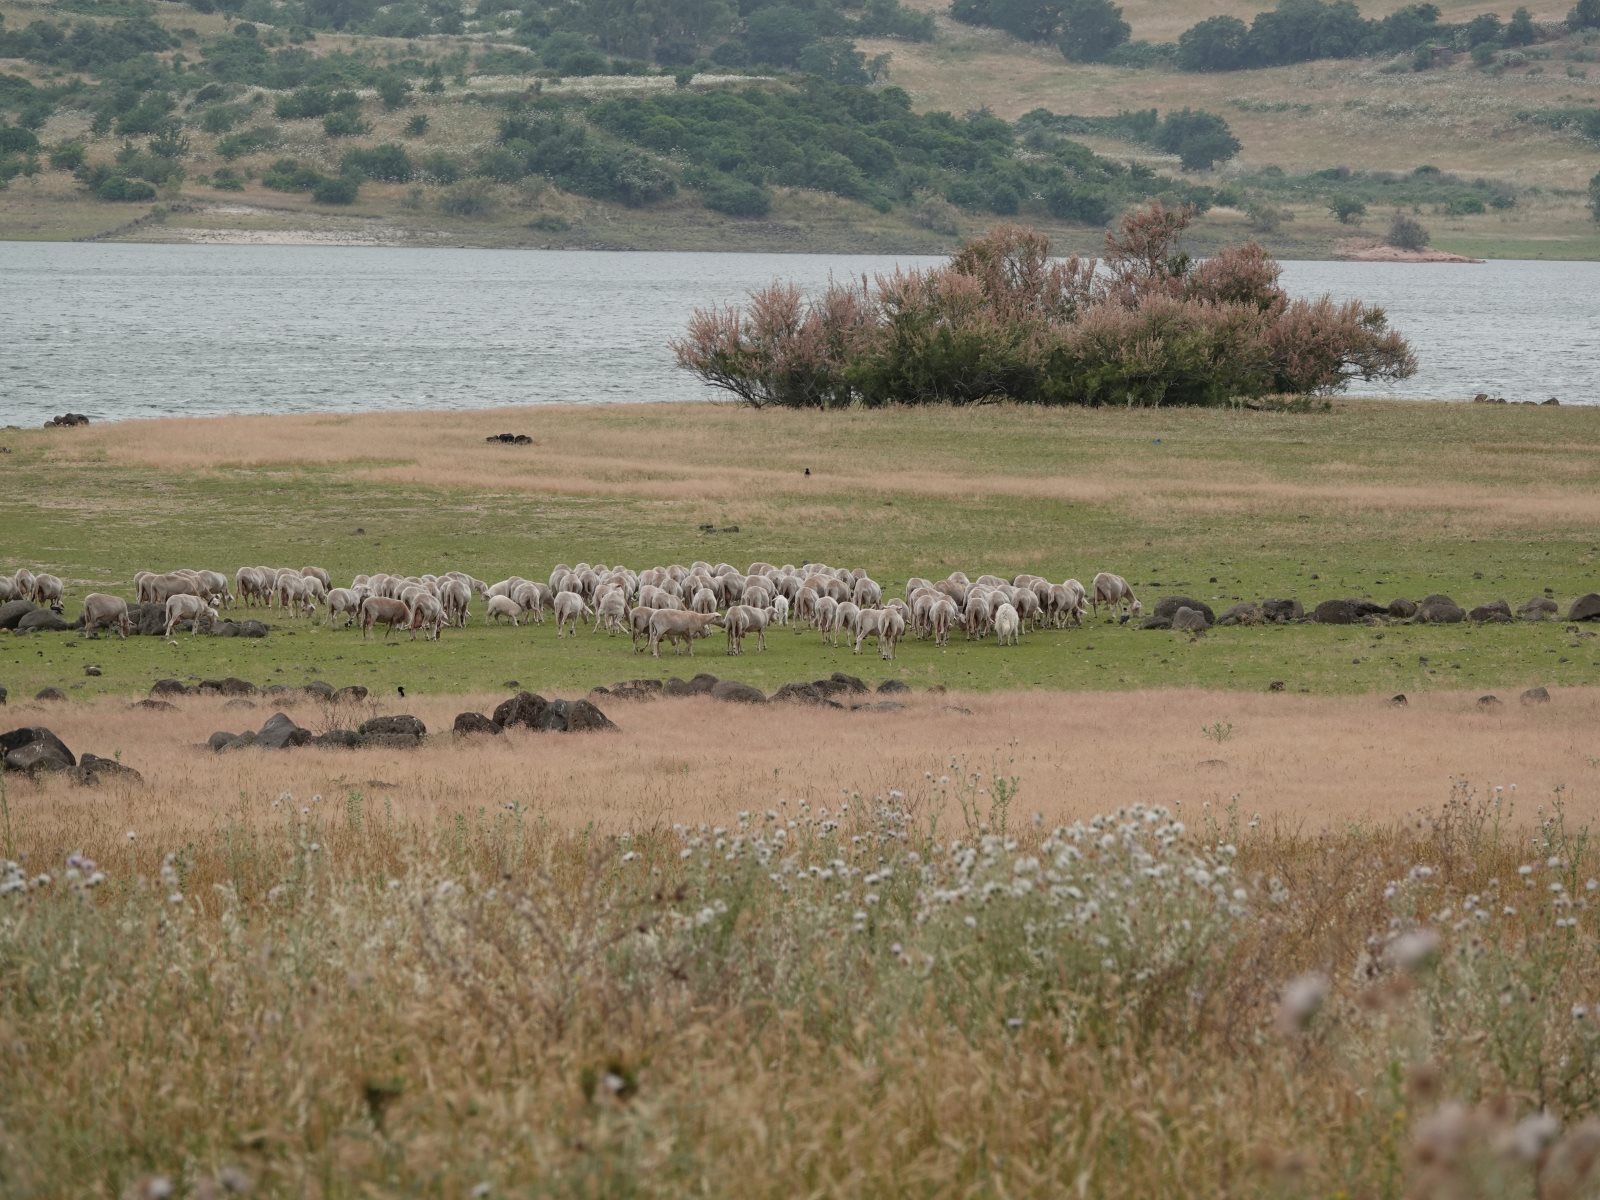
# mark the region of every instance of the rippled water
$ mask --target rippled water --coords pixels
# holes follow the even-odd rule
[[[172,415],[693,399],[709,393],[674,365],[666,346],[696,306],[738,301],[751,289],[781,275],[813,288],[840,277],[937,260],[860,256],[0,243],[0,424],[33,425],[68,409],[106,420]],[[1414,379],[1370,393],[1449,400],[1487,391],[1518,400],[1557,396],[1565,403],[1600,403],[1600,263],[1500,261],[1477,266],[1294,262],[1285,264],[1284,281],[1294,294],[1329,294],[1381,302],[1418,352],[1422,369]]]

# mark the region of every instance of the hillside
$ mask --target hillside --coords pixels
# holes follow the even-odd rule
[[[1150,194],[1200,204],[1197,249],[1253,235],[1281,256],[1327,256],[1382,233],[1398,208],[1416,214],[1439,248],[1479,256],[1600,258],[1600,227],[1590,217],[1584,188],[1600,166],[1600,145],[1581,131],[1600,88],[1600,29],[1564,33],[1556,5],[1535,9],[1540,42],[1481,61],[1445,50],[1423,71],[1405,55],[1371,55],[1208,73],[1181,70],[1158,53],[1144,66],[1069,62],[1057,48],[954,20],[936,0],[816,8],[812,25],[790,44],[749,16],[722,15],[678,66],[670,30],[634,44],[611,23],[581,37],[543,9],[481,0],[473,10],[438,4],[361,11],[338,30],[299,24],[329,10],[327,1],[248,0],[237,12],[208,11],[215,1],[72,0],[71,4],[1,3],[0,125],[24,140],[0,159],[0,238],[122,238],[135,240],[934,252],[999,219],[1020,219],[1048,230],[1063,248],[1094,250],[1109,216]],[[1223,118],[1238,150],[1209,169],[1189,169],[1126,115],[1193,108]],[[1136,47],[1171,43],[1197,21],[1220,15],[1249,19],[1257,3],[1159,6],[1138,0],[1121,6]],[[1495,7],[1478,2],[1442,4],[1444,20],[1460,22]],[[1329,209],[1334,199],[1365,204],[1366,213],[1341,224]],[[1363,7],[1373,25],[1396,5]]]

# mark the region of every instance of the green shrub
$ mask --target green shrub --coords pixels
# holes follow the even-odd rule
[[[483,179],[474,179],[461,182],[449,188],[440,196],[439,203],[440,210],[450,216],[469,218],[487,217],[492,214],[495,204],[491,185]]]
[[[1484,200],[1476,195],[1459,195],[1451,198],[1446,205],[1446,212],[1452,216],[1473,215],[1482,214],[1487,210]]]
[[[0,154],[27,154],[37,151],[40,145],[37,135],[28,129],[0,124]]]
[[[565,231],[570,227],[570,223],[560,216],[553,214],[542,214],[529,221],[527,227],[533,231],[552,233]]]
[[[310,192],[323,181],[324,176],[314,168],[291,158],[277,160],[261,178],[262,185],[275,190],[290,192]]]
[[[48,161],[53,169],[71,172],[82,166],[85,159],[86,147],[82,141],[68,141],[57,144],[49,151]]]
[[[404,134],[409,137],[419,137],[425,134],[429,126],[429,119],[425,114],[419,113],[409,118],[404,129]]]
[[[415,173],[414,165],[407,151],[397,143],[386,143],[370,148],[352,149],[346,153],[341,161],[341,174],[378,181],[402,183],[410,181]]]
[[[371,125],[362,119],[359,110],[344,109],[328,114],[323,120],[324,131],[330,137],[361,136],[371,132]]]
[[[218,141],[216,148],[218,153],[224,158],[230,161],[247,154],[275,146],[277,142],[277,132],[270,127],[262,126],[226,136]]]
[[[1426,248],[1431,239],[1430,232],[1418,221],[1409,215],[1396,211],[1385,239],[1386,244],[1400,249],[1418,251]]]
[[[1588,202],[1594,221],[1600,224],[1600,171],[1590,179],[1588,187]]]
[[[443,152],[436,152],[423,157],[417,165],[417,175],[431,183],[447,185],[456,183],[463,175],[462,162],[454,156]]]
[[[156,193],[155,188],[148,182],[118,174],[111,174],[95,187],[95,195],[102,200],[115,201],[142,201],[155,199]]]
[[[1341,224],[1358,224],[1367,214],[1367,205],[1360,199],[1352,195],[1341,194],[1331,197],[1328,203],[1329,210]]]
[[[235,192],[244,190],[245,182],[243,178],[230,167],[225,166],[214,171],[211,176],[211,185],[214,189]]]
[[[1289,213],[1269,203],[1255,202],[1246,207],[1246,215],[1250,227],[1254,232],[1267,233],[1276,232]]]
[[[361,100],[353,91],[334,92],[331,88],[319,85],[300,88],[289,95],[279,97],[274,106],[274,113],[281,120],[319,118],[340,110],[359,110]]]
[[[770,210],[771,198],[766,189],[732,177],[723,177],[712,182],[701,190],[702,203],[708,208],[731,216],[753,218],[766,216]]]
[[[348,205],[354,203],[357,198],[359,189],[359,181],[351,176],[341,176],[320,178],[311,189],[312,198],[316,203],[330,205]]]

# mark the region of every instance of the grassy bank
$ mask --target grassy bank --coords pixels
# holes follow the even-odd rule
[[[170,796],[127,817],[117,796],[64,794],[12,817],[0,871],[0,1022],[12,1085],[0,1090],[0,1191],[27,1196],[527,1196],[1059,1195],[1563,1197],[1590,1196],[1596,1148],[1593,847],[1556,812],[1468,791],[1417,819],[1350,824],[1320,835],[1256,826],[1225,807],[1184,817],[1146,808],[1050,832],[986,779],[914,779],[808,804],[780,780],[723,827],[646,825],[623,838],[554,828],[514,801],[426,812],[363,795]]]
[[[1025,411],[1006,407],[823,415],[705,406],[644,406],[136,422],[88,429],[6,432],[7,569],[23,562],[68,580],[71,617],[91,589],[130,595],[135,570],[185,565],[231,571],[242,564],[325,565],[342,583],[357,572],[466,570],[482,578],[546,577],[557,562],[824,561],[864,566],[894,594],[908,576],[1029,572],[1088,580],[1102,568],[1125,575],[1148,605],[1163,594],[1190,594],[1220,610],[1237,599],[1416,598],[1445,591],[1467,606],[1504,597],[1514,606],[1548,588],[1561,604],[1600,586],[1599,413],[1592,409],[1343,401],[1330,412],[1298,415],[1241,411]],[[450,630],[439,644],[362,642],[358,634],[276,619],[266,640],[9,638],[0,643],[0,680],[19,698],[51,684],[79,696],[141,692],[156,678],[237,674],[260,683],[324,679],[418,692],[467,692],[519,681],[537,690],[579,690],[642,674],[718,673],[767,686],[837,670],[978,689],[1191,686],[1343,692],[1575,685],[1594,681],[1595,640],[1564,625],[1224,628],[1198,640],[1091,622],[1085,629],[1032,633],[1016,650],[954,639],[947,650],[907,641],[893,664],[780,630],[764,652],[728,660],[712,640],[693,659],[650,661],[604,633],[558,641],[553,627]],[[483,437],[509,428],[535,437],[533,447],[485,446]]]

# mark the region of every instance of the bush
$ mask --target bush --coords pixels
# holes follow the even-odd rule
[[[961,214],[959,209],[941,196],[928,195],[918,202],[912,212],[912,220],[914,224],[934,232],[953,237],[961,232]]]
[[[1182,69],[1194,72],[1225,72],[1241,69],[1249,63],[1249,28],[1235,17],[1217,16],[1202,21],[1184,31],[1177,41],[1176,61]]]
[[[1588,187],[1588,201],[1594,220],[1600,224],[1600,172],[1591,178]]]
[[[1329,201],[1329,210],[1341,224],[1358,224],[1367,214],[1367,208],[1364,202],[1355,196],[1344,194],[1332,197]]]
[[[339,110],[359,110],[360,100],[354,92],[348,91],[335,92],[325,86],[312,86],[299,89],[289,95],[278,98],[274,106],[274,114],[281,119],[305,119],[322,117]]]
[[[412,137],[419,137],[425,134],[429,126],[429,118],[424,114],[418,113],[409,118],[404,129],[405,136]]]
[[[450,188],[440,197],[439,204],[440,210],[447,215],[466,218],[485,217],[491,214],[494,208],[494,200],[491,185],[482,179],[466,180]]]
[[[810,303],[794,285],[777,284],[753,294],[747,308],[699,310],[673,348],[679,366],[754,406],[826,408],[929,403],[967,404],[1003,398],[1026,403],[1106,405],[1213,404],[1282,393],[1309,394],[1339,390],[1350,378],[1397,379],[1415,373],[1415,359],[1405,341],[1387,329],[1382,312],[1358,303],[1292,301],[1278,284],[1278,265],[1253,244],[1225,250],[1196,266],[1179,242],[1193,215],[1154,204],[1123,219],[1118,232],[1107,236],[1103,265],[1079,259],[1053,260],[1047,239],[1029,230],[1006,226],[965,245],[946,266],[832,286]]]
[[[409,80],[399,75],[386,75],[377,83],[379,96],[386,109],[393,111],[406,106],[410,101],[411,85]]]
[[[1575,6],[1569,11],[1566,22],[1570,30],[1575,31],[1591,28],[1600,28],[1600,0],[1577,0]]]
[[[1235,156],[1242,147],[1240,142],[1232,135],[1225,119],[1213,113],[1185,108],[1176,112],[1169,112],[1156,130],[1152,139],[1157,148],[1179,155],[1184,170],[1204,170]]]
[[[1101,62],[1114,50],[1128,41],[1132,29],[1122,17],[1122,9],[1110,0],[1069,0],[1062,8],[1060,35],[1057,44],[1064,57],[1075,62]]]
[[[290,158],[277,160],[261,179],[262,185],[275,190],[290,192],[310,192],[325,178],[313,167]]]
[[[1268,203],[1258,202],[1249,205],[1245,211],[1250,228],[1254,231],[1262,233],[1272,233],[1278,230],[1286,215],[1284,211]]]
[[[311,190],[313,200],[319,204],[334,205],[350,205],[357,199],[359,188],[359,180],[348,176],[326,177],[317,181]]]
[[[270,127],[262,126],[225,137],[219,140],[216,147],[218,153],[224,158],[231,161],[246,154],[275,146],[277,141],[277,132]]]
[[[770,210],[771,196],[765,188],[732,177],[723,177],[710,183],[701,190],[702,202],[708,208],[731,216],[753,218],[766,216]]]
[[[245,182],[241,176],[230,167],[222,167],[213,172],[211,176],[211,185],[214,189],[235,192],[244,190]]]
[[[463,169],[461,161],[454,156],[443,152],[434,152],[421,159],[417,167],[417,175],[431,183],[447,185],[456,183],[462,177]]]
[[[372,127],[362,119],[359,110],[345,109],[328,114],[323,120],[324,131],[330,137],[361,136],[370,132]]]
[[[1385,239],[1386,244],[1401,249],[1418,251],[1426,248],[1431,239],[1430,233],[1421,223],[1410,216],[1396,211]]]
[[[102,200],[115,201],[143,201],[155,199],[156,194],[155,187],[143,180],[129,178],[121,174],[111,174],[95,187],[95,195]]]
[[[0,125],[0,155],[16,153],[21,154],[33,153],[39,149],[40,144],[37,136],[29,130],[13,126]]]
[[[77,141],[61,142],[50,149],[48,160],[52,169],[73,172],[83,164],[86,152],[85,143]]]
[[[341,161],[341,174],[378,181],[402,183],[410,181],[415,173],[413,162],[404,147],[394,143],[386,143],[375,147],[355,149],[346,152]]]

